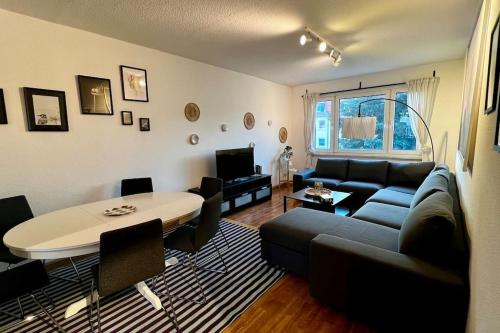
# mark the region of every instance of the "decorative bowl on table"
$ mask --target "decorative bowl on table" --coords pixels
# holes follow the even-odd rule
[[[309,196],[316,197],[320,197],[323,195],[329,195],[331,194],[331,190],[325,188],[319,189],[312,188],[308,188],[305,190],[305,194]]]
[[[134,206],[130,205],[124,205],[124,206],[113,208],[105,210],[103,214],[107,216],[120,216],[124,215],[129,214],[136,211],[138,209]]]

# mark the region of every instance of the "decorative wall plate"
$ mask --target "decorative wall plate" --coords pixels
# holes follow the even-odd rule
[[[245,128],[249,130],[254,128],[255,123],[255,119],[252,113],[249,112],[244,115],[244,119],[243,120]]]
[[[190,134],[189,140],[192,145],[195,145],[199,143],[199,136],[196,134],[192,134],[191,136]]]
[[[285,127],[281,127],[279,131],[279,139],[281,143],[285,143],[287,140],[287,135],[288,137],[287,130]]]
[[[198,120],[200,116],[200,110],[196,103],[188,103],[185,107],[184,111],[185,115],[185,116],[189,121],[193,122]]]

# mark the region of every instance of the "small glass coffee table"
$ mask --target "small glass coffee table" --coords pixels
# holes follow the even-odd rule
[[[352,193],[333,191],[330,193],[333,198],[333,202],[329,203],[320,202],[319,198],[307,195],[305,192],[307,188],[284,196],[284,211],[286,214],[287,208],[287,203],[288,199],[291,199],[302,202],[304,207],[309,208],[335,213],[335,207],[352,195]],[[348,213],[350,216],[350,211]]]

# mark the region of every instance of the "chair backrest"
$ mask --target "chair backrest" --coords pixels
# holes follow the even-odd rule
[[[3,286],[0,290],[0,304],[33,292],[47,286],[50,282],[44,267],[41,261],[37,260],[0,272],[0,285]]]
[[[200,192],[201,196],[205,199],[207,199],[213,196],[219,192],[222,192],[223,188],[223,183],[222,179],[218,178],[208,177],[203,177],[202,180],[200,188]]]
[[[159,218],[154,220],[123,228],[107,232],[101,234],[100,239],[100,251],[99,280],[97,288],[100,296],[104,297],[140,282],[153,277],[163,272],[165,268],[162,222]]]
[[[1,240],[7,231],[19,224],[28,220],[34,217],[31,209],[25,196],[23,195],[0,199],[0,240]],[[1,246],[4,246],[2,241],[0,242]]]
[[[151,178],[134,178],[132,179],[123,179],[121,182],[121,196],[131,195],[136,194],[153,192],[153,186]]]
[[[206,244],[215,236],[217,232],[220,219],[221,212],[222,196],[222,192],[218,192],[218,193],[211,197],[205,200],[202,205],[198,223],[196,229],[194,241],[196,250],[198,250]]]

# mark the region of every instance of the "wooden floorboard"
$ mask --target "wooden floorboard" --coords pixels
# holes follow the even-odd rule
[[[335,333],[371,333],[376,331],[361,323],[353,320],[343,314],[339,313],[328,307],[323,305],[309,295],[308,282],[303,278],[287,273],[283,278],[261,297],[223,332],[227,333],[284,332],[290,333],[294,332]],[[226,218],[255,227],[259,227],[273,218],[283,214],[283,195],[287,192],[291,192],[291,187],[273,188],[273,195],[271,200],[230,215]],[[289,202],[290,209],[294,206],[294,202]]]

